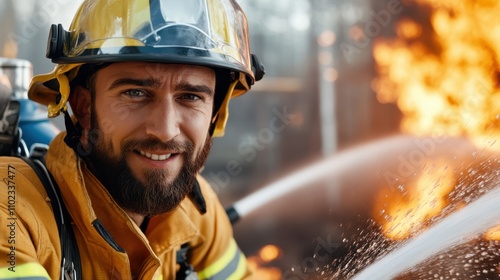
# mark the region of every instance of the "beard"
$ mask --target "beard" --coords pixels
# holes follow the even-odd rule
[[[150,217],[168,212],[176,208],[181,202],[192,190],[197,174],[207,159],[212,143],[211,138],[208,133],[204,146],[198,154],[194,155],[194,145],[190,142],[181,142],[174,140],[163,142],[155,138],[151,138],[143,140],[127,140],[123,144],[118,155],[113,155],[113,150],[111,142],[106,143],[101,136],[96,142],[88,158],[93,167],[93,172],[119,206],[128,211]],[[174,151],[183,157],[184,164],[178,174],[171,182],[167,181],[171,171],[163,169],[152,169],[145,172],[145,182],[141,182],[133,173],[125,158],[128,153],[136,153],[137,150],[165,150]],[[101,131],[93,112],[91,123],[92,131]]]

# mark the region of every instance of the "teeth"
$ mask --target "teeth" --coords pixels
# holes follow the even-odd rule
[[[148,152],[139,151],[141,155],[142,155],[146,157],[156,161],[160,161],[168,159],[171,155],[172,154],[166,154],[162,155],[147,153]]]

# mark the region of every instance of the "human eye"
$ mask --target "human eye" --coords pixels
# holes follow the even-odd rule
[[[194,102],[195,101],[203,99],[199,96],[199,95],[191,93],[186,93],[181,96],[181,98],[182,100]]]
[[[145,91],[138,89],[130,89],[125,91],[121,94],[124,95],[126,97],[135,99],[139,98],[143,98],[147,95]]]

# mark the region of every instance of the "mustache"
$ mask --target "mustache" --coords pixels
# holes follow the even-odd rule
[[[194,145],[190,142],[183,142],[173,139],[166,142],[161,141],[156,139],[150,138],[151,139],[140,140],[136,140],[132,139],[124,141],[122,148],[122,152],[131,152],[135,150],[168,150],[177,153],[187,152],[188,154],[194,150]]]

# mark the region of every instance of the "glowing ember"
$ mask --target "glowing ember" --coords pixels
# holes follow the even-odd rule
[[[277,246],[273,245],[266,245],[259,251],[259,255],[261,259],[265,262],[270,262],[275,260],[281,255],[280,250]]]
[[[420,8],[420,18],[411,13],[417,19],[403,18],[395,24],[397,37],[393,39],[380,39],[375,42],[373,50],[379,76],[371,85],[381,103],[396,102],[404,116],[400,126],[403,132],[421,136],[450,136],[467,137],[479,147],[500,151],[500,145],[496,139],[500,139],[500,22],[497,17],[500,12],[500,1],[486,0],[443,1],[425,0],[411,1]],[[421,229],[430,218],[438,214],[447,204],[446,198],[454,188],[456,179],[451,171],[446,169],[446,162],[439,162],[431,169],[424,170],[417,183],[405,185],[406,194],[385,191],[380,194],[374,214],[378,222],[383,224],[384,234],[389,238],[402,239]],[[486,235],[490,238],[500,239],[500,233],[498,228]],[[429,15],[428,25],[419,21]],[[416,7],[406,7],[408,14]]]
[[[282,279],[282,272],[280,268],[269,266],[265,266],[278,259],[282,254],[282,252],[280,248],[274,245],[266,245],[259,250],[257,256],[250,256],[246,259],[249,265],[255,273],[255,279],[277,280]]]

